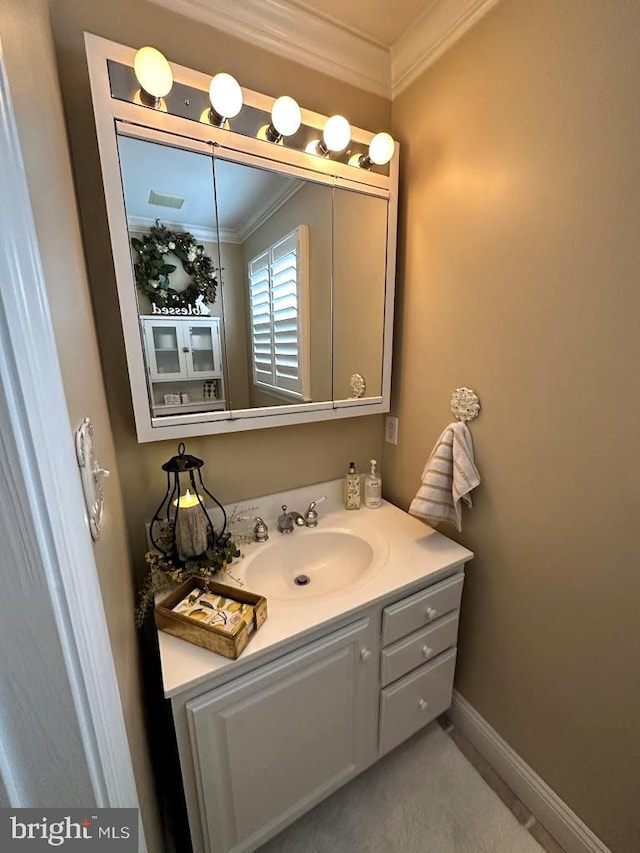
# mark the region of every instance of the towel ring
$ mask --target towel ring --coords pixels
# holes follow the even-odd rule
[[[480,409],[480,402],[478,397],[473,390],[465,387],[461,387],[454,390],[451,396],[450,403],[450,407],[452,412],[457,419],[465,423],[473,420],[478,416]]]

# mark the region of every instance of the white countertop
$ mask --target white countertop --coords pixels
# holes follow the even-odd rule
[[[243,502],[246,506],[257,507],[252,513],[261,515],[270,527],[270,541],[283,535],[277,532],[276,519],[282,503],[302,513],[311,501],[326,493],[327,500],[318,506],[319,524],[317,529],[349,529],[366,540],[368,529],[377,538],[384,537],[389,547],[388,557],[379,570],[352,586],[329,595],[297,601],[268,599],[268,619],[252,638],[238,660],[234,661],[162,632],[158,634],[165,697],[172,697],[208,679],[273,650],[364,607],[431,576],[473,558],[473,553],[387,502],[377,509],[345,510],[342,506],[342,479]],[[243,558],[235,560],[229,568],[240,580],[252,557],[265,544],[254,543],[241,546]],[[290,536],[300,537],[314,533],[297,527]],[[219,579],[223,584],[235,584],[224,574]],[[248,591],[263,594],[254,584]]]

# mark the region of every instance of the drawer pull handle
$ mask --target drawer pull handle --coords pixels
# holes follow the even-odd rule
[[[433,619],[438,615],[438,611],[435,609],[431,607],[427,607],[426,611],[426,615],[429,620]]]
[[[372,654],[372,650],[365,648],[363,648],[360,652],[360,656],[363,661],[366,661],[371,658]]]
[[[424,657],[428,657],[433,653],[433,649],[432,649],[426,645],[425,644],[422,648],[422,652],[424,656]]]
[[[427,709],[429,703],[421,697],[418,702],[419,708],[423,711]]]

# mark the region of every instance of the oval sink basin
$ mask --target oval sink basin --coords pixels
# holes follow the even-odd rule
[[[388,556],[388,543],[378,534],[367,534],[367,538],[347,529],[315,530],[296,529],[292,534],[276,534],[250,558],[245,573],[246,587],[270,599],[291,600],[306,599],[333,594],[347,589],[369,578],[382,568]]]

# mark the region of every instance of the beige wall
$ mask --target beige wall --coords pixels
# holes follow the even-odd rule
[[[301,184],[300,189],[247,238],[243,245],[244,269],[248,270],[248,263],[302,224],[309,228],[309,287],[310,395],[313,402],[332,400],[331,367],[332,360],[331,341],[331,320],[332,300],[331,287],[332,265],[332,189],[325,185],[309,182]],[[274,398],[284,404],[290,403],[291,399],[282,399],[251,386],[251,406],[265,406],[274,405]]]
[[[134,595],[121,492],[121,485],[104,390],[77,212],[46,0],[0,0],[0,33],[30,193],[71,423],[75,427],[89,414],[94,425],[98,459],[112,474],[106,485],[105,513],[101,538],[94,548],[123,708],[145,828],[151,850],[159,850],[159,830],[143,720],[138,659],[132,609]]]
[[[452,389],[465,384],[477,390],[484,408],[472,428],[482,480],[459,538],[476,552],[465,586],[457,686],[470,702],[615,852],[636,851],[640,834],[638,618],[640,596],[637,463],[640,288],[638,141],[640,137],[638,37],[640,6],[597,0],[585,3],[505,0],[393,103],[393,126],[403,146],[399,295],[394,370],[394,410],[400,416],[398,448],[384,447],[385,495],[405,508],[416,489],[425,457],[449,417],[448,402]]]

